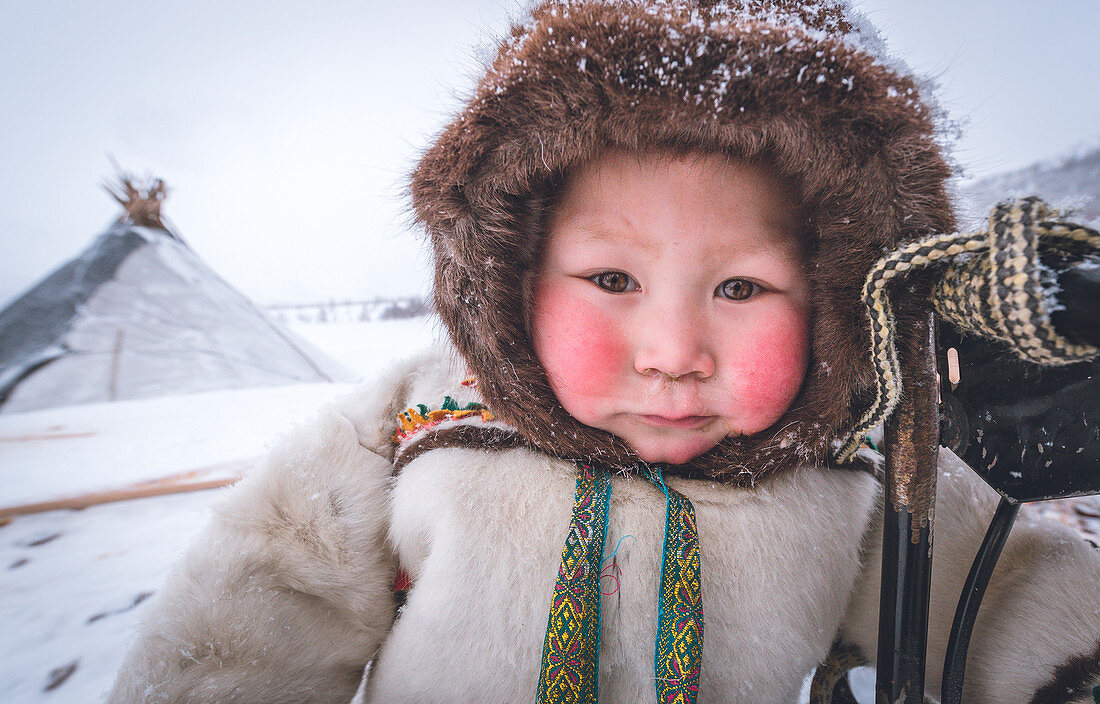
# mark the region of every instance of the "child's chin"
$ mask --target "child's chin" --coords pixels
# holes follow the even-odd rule
[[[683,465],[700,456],[712,448],[716,443],[694,443],[671,447],[667,445],[643,448],[635,447],[635,451],[642,460],[648,463],[657,464]]]

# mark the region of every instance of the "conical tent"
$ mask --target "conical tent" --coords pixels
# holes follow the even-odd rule
[[[131,178],[122,178],[122,187],[111,191],[128,211],[79,255],[57,269],[0,312],[0,412],[16,412],[65,405],[221,389],[299,383],[354,380],[355,375],[287,331],[206,266],[186,244],[162,223],[158,208],[166,190],[158,180],[150,188],[134,188]]]

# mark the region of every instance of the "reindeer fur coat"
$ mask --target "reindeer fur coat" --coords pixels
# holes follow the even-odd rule
[[[227,494],[210,524],[152,604],[108,702],[257,702],[349,702],[369,661],[366,702],[533,702],[549,605],[572,506],[574,465],[527,448],[496,449],[444,448],[422,453],[393,476],[394,415],[420,400],[448,395],[466,401],[472,392],[460,385],[465,366],[434,355],[387,374],[384,381],[332,406],[281,441],[264,463]],[[707,627],[699,702],[795,703],[804,679],[838,638],[873,659],[876,649],[881,487],[870,473],[805,467],[786,472],[751,489],[709,480],[668,478],[669,484],[691,498],[697,512]],[[1090,701],[1050,694],[1095,685],[1100,623],[1096,616],[1100,563],[1096,549],[1066,527],[1028,518],[1025,507],[1002,555],[974,632],[964,702]],[[664,497],[645,480],[619,475],[612,491],[608,551],[626,534],[615,559],[621,570],[620,589],[602,600],[600,693],[609,702],[651,701],[654,633]],[[936,683],[956,600],[998,497],[953,455],[942,450],[937,500],[937,543],[929,638],[929,685]],[[399,564],[412,578],[406,605],[395,615],[394,577]]]
[[[667,480],[695,504],[706,624],[699,702],[794,703],[806,677],[837,640],[875,658],[881,490],[870,453],[853,468],[831,467],[829,452],[874,396],[860,287],[883,248],[954,226],[944,184],[949,172],[936,142],[933,117],[913,79],[875,55],[875,35],[833,0],[729,0],[725,2],[561,0],[541,3],[504,43],[468,105],[429,149],[412,177],[413,206],[435,252],[435,304],[453,344],[392,371],[287,437],[219,506],[210,525],[150,607],[108,702],[348,702],[371,662],[359,696],[370,702],[533,702],[549,608],[571,510],[576,468],[567,458],[595,458],[622,470],[613,480],[608,541],[622,577],[602,603],[599,690],[608,703],[653,700],[653,640],[664,516],[664,495],[626,470],[637,458],[620,439],[577,423],[558,405],[530,343],[526,319],[549,210],[564,173],[609,148],[723,153],[744,160],[765,160],[800,189],[813,235],[809,275],[813,291],[811,367],[799,397],[776,426],[748,437],[728,438]],[[1100,678],[1100,553],[1070,530],[1021,517],[1007,543],[975,628],[964,695],[966,702],[1087,702]],[[933,695],[956,599],[997,497],[948,451],[942,450],[936,504],[936,546],[927,681]],[[418,404],[437,405],[444,398],[485,401],[497,419],[464,419],[416,434],[395,448],[396,414]],[[412,578],[406,602],[398,611],[392,586],[399,566]],[[894,303],[899,326],[913,314],[904,298]],[[460,383],[470,369],[479,378],[476,391]]]

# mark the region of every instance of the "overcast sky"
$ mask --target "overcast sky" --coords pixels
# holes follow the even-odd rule
[[[357,298],[425,292],[429,281],[419,239],[409,231],[403,183],[416,157],[468,93],[492,39],[504,31],[517,6],[511,0],[339,1],[233,0],[92,0],[0,1],[0,306],[87,245],[117,214],[117,207],[98,187],[112,172],[108,154],[130,172],[162,176],[173,189],[163,211],[200,256],[234,285],[261,303]],[[940,102],[966,129],[955,155],[975,177],[1012,169],[1100,141],[1100,65],[1095,48],[1100,28],[1100,1],[1091,0],[856,0],[900,57],[941,84]]]

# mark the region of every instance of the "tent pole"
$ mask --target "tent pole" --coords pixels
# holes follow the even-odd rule
[[[108,401],[116,401],[118,397],[118,382],[120,371],[120,360],[125,333],[123,329],[119,328],[116,333],[115,343],[113,347],[111,367],[109,380]]]

